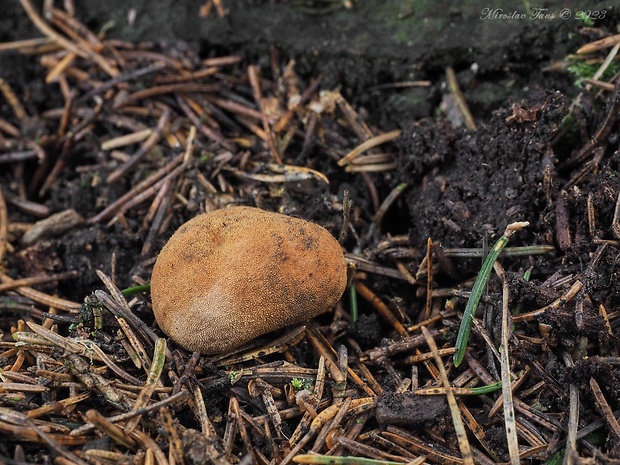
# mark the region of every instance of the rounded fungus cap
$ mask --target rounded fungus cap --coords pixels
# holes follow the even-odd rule
[[[347,281],[346,265],[341,247],[328,231],[315,223],[250,207],[232,207],[197,216],[180,227],[161,250],[152,272],[151,291],[155,318],[162,331],[187,350],[210,354],[227,351],[270,331],[306,321],[330,309],[340,298],[345,289]]]

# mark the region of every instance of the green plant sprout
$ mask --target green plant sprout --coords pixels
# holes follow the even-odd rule
[[[591,79],[600,67],[600,63],[590,63],[580,58],[568,57],[567,60],[567,71],[574,76],[574,86],[581,87],[584,80]],[[618,73],[620,70],[620,63],[614,61],[610,64],[600,77],[599,80],[607,80]]]
[[[518,230],[529,225],[529,222],[516,222],[508,225],[503,235],[495,244],[487,256],[483,264],[473,287],[462,318],[455,346],[456,350],[453,359],[454,366],[458,367],[461,363],[465,355],[474,316],[489,278],[495,262],[508,242],[510,237]]]
[[[355,323],[358,317],[358,308],[356,288],[354,283],[351,283],[349,286],[350,309],[350,314],[352,322]]]
[[[295,391],[300,391],[306,389],[306,390],[310,390],[311,389],[313,384],[312,380],[305,378],[293,378],[291,381],[291,385]]]
[[[148,292],[150,289],[150,283],[145,284],[137,286],[130,287],[123,290],[121,292],[124,297],[129,297],[135,294],[143,292]]]
[[[471,388],[472,394],[473,395],[479,395],[486,394],[500,390],[502,388],[502,384],[501,380],[496,382],[488,385],[476,387]]]
[[[587,13],[582,11],[578,11],[575,16],[575,19],[580,20],[581,20],[586,27],[590,27],[594,26],[594,19]]]
[[[547,465],[559,465],[563,463],[564,455],[565,455],[564,450],[560,450],[553,455],[546,464]]]
[[[231,370],[228,375],[229,381],[231,384],[232,385],[233,385],[240,379],[243,374],[243,371],[239,371]]]

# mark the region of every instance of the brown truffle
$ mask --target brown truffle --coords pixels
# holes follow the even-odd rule
[[[341,297],[347,282],[346,265],[341,247],[327,230],[314,223],[250,207],[232,207],[197,216],[180,227],[161,250],[153,269],[151,287],[154,314],[160,328],[177,343],[188,350],[209,354],[227,351],[268,332],[293,324],[300,323],[330,309]]]

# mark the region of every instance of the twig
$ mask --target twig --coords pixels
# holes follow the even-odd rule
[[[575,52],[580,55],[585,54],[592,53],[596,51],[611,47],[615,45],[620,43],[620,34],[609,36],[584,45]]]
[[[509,290],[508,281],[503,268],[499,262],[494,262],[494,268],[502,283],[502,309],[501,342],[501,371],[502,391],[505,427],[511,464],[516,465],[520,464],[518,440],[511,385],[511,376],[509,356],[510,321],[509,300]]]
[[[19,49],[25,49],[53,43],[52,39],[46,37],[44,38],[39,38],[22,40],[14,41],[10,42],[0,43],[0,52],[15,50],[22,51]]]
[[[2,292],[20,287],[33,285],[34,284],[40,284],[69,279],[76,277],[78,273],[75,271],[69,271],[47,276],[47,275],[24,278],[14,280],[11,282],[6,282],[0,285],[0,292]]]
[[[157,206],[155,215],[149,218],[148,214],[145,216],[144,221],[149,221],[152,219],[147,236],[144,241],[141,253],[142,258],[150,255],[153,247],[153,243],[158,234],[164,218],[167,213],[173,191],[171,190],[172,184],[172,178],[165,180],[160,189],[153,203]]]
[[[15,290],[20,294],[42,304],[46,305],[74,313],[78,313],[79,304],[74,302],[59,298],[50,296],[44,293],[26,286],[20,286]],[[7,283],[12,283],[14,280],[0,271],[0,281]]]
[[[169,108],[166,108],[159,119],[156,127],[153,132],[134,154],[124,163],[107,176],[107,183],[113,183],[122,177],[136,164],[145,156],[147,152],[156,145],[161,136],[163,130],[168,123],[171,113]]]
[[[342,404],[335,404],[322,411],[312,422],[310,426],[310,429],[306,434],[297,444],[283,460],[280,465],[288,465],[291,461],[322,427],[337,414]],[[375,406],[375,398],[360,398],[351,400],[351,411],[357,410],[362,411]]]
[[[78,465],[89,465],[88,463],[77,456],[73,453],[66,450],[52,437],[38,428],[34,421],[26,417],[25,422],[31,430],[35,431],[38,436],[53,450],[58,454],[66,459],[71,463],[74,463]]]
[[[120,75],[97,86],[79,98],[76,103],[81,104],[96,96],[104,93],[122,83],[138,79],[166,68],[166,64],[153,64],[153,65],[142,68]]]
[[[26,121],[28,117],[28,115],[19,99],[15,94],[11,87],[4,79],[0,77],[0,89],[11,106],[16,117],[22,123]]]
[[[179,154],[172,159],[161,169],[138,184],[95,216],[89,219],[88,223],[93,224],[109,218],[126,203],[156,183],[164,177],[172,172],[183,160],[185,154]]]
[[[581,161],[588,156],[590,152],[600,144],[604,143],[607,139],[618,117],[618,105],[620,105],[619,96],[620,78],[616,80],[616,81],[612,95],[610,98],[610,105],[604,121],[603,122],[589,142],[582,147],[579,151],[568,160],[561,164],[559,168],[571,166]]]
[[[407,331],[397,319],[389,308],[367,287],[362,282],[356,281],[355,285],[357,292],[373,306],[379,313],[383,317],[392,325],[399,335],[406,335]]]
[[[387,212],[391,206],[407,187],[407,183],[400,183],[395,187],[385,199],[382,203],[380,207],[376,212],[374,216],[373,221],[368,231],[367,236],[367,240],[374,235],[376,239],[380,236],[381,228],[381,224],[384,216]]]
[[[583,283],[579,280],[576,280],[566,293],[552,303],[531,312],[523,313],[516,315],[512,318],[513,323],[517,323],[525,321],[530,321],[552,309],[557,309],[561,307],[571,300],[583,287]]]
[[[345,189],[343,193],[343,199],[342,203],[343,209],[343,220],[341,230],[338,238],[339,244],[343,245],[346,239],[347,235],[350,225],[350,216],[351,202],[349,196],[349,191]]]
[[[597,382],[594,378],[590,378],[590,386],[598,406],[611,432],[615,435],[617,439],[620,439],[620,424],[614,415]]]
[[[1,188],[0,191],[0,266],[2,264],[6,250],[7,245],[8,229],[8,213],[6,204]]]
[[[433,281],[432,266],[433,244],[432,239],[430,236],[427,240],[426,256],[427,268],[426,298],[425,306],[424,319],[426,320],[430,319],[432,303],[433,295]]]
[[[380,145],[386,142],[391,141],[399,137],[402,131],[399,130],[396,130],[384,133],[366,140],[364,142],[348,153],[341,159],[337,162],[339,166],[344,166],[351,163],[356,157],[365,151]]]
[[[118,70],[112,66],[100,55],[90,50],[83,50],[70,41],[58,34],[49,26],[43,20],[36,11],[30,0],[20,0],[22,6],[35,26],[45,35],[62,47],[69,51],[74,53],[80,57],[92,60],[98,64],[106,73],[113,77],[117,76],[120,74]]]
[[[217,130],[209,127],[201,121],[201,118],[197,117],[188,103],[189,99],[178,94],[175,99],[185,114],[196,128],[209,139],[215,141],[223,147],[231,151],[236,151],[236,145],[232,142],[228,140]]]
[[[569,418],[568,422],[565,457],[564,464],[568,465],[577,454],[577,434],[579,426],[579,390],[576,383],[571,383],[569,387]],[[564,352],[563,356],[565,364],[568,369],[574,369],[574,364],[570,354]]]
[[[92,408],[85,413],[86,418],[92,425],[103,433],[108,435],[114,441],[134,451],[137,450],[138,446],[134,439],[130,436],[121,428],[113,423],[98,412]]]
[[[265,135],[264,139],[267,144],[272,157],[275,163],[281,164],[283,163],[282,159],[275,146],[274,137],[264,108],[262,92],[260,85],[260,80],[259,71],[257,67],[251,64],[248,68],[248,76],[253,93],[254,99],[261,110],[261,118],[263,125],[263,130]]]
[[[465,120],[466,127],[471,131],[476,131],[477,127],[461,90],[460,89],[456,75],[452,67],[446,67],[446,77],[450,91],[458,106]]]
[[[437,346],[429,330],[425,327],[421,327],[422,333],[434,357],[435,362],[439,371],[443,385],[446,390],[446,396],[451,413],[458,444],[464,465],[474,465],[474,461],[470,445],[464,427],[460,412],[442,360],[438,352]]]
[[[140,409],[148,403],[160,378],[165,360],[166,354],[166,340],[161,338],[156,341],[153,356],[151,367],[146,380],[144,386],[135,402],[132,410],[134,411]],[[138,415],[127,422],[124,429],[124,432],[129,435],[137,426],[142,416]]]
[[[186,401],[190,396],[189,391],[182,391],[180,392],[160,401],[156,402],[137,410],[119,414],[106,419],[113,423],[129,420],[137,415],[142,415],[147,414],[165,406],[174,405],[178,403]],[[71,431],[70,436],[81,436],[90,432],[96,426],[87,422],[86,424]]]

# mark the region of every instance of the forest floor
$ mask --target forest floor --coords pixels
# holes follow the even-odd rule
[[[620,459],[620,359],[618,355],[620,234],[620,142],[617,45],[610,21],[574,28],[565,56],[542,40],[531,45],[522,63],[515,49],[498,80],[474,67],[427,66],[388,81],[371,67],[343,71],[270,47],[264,56],[221,47],[202,54],[181,43],[123,41],[96,35],[77,17],[55,8],[46,16],[63,41],[45,40],[0,53],[0,319],[0,463],[291,463],[362,463],[360,456],[386,463],[583,463],[617,463]],[[254,206],[317,222],[341,239],[347,262],[354,268],[349,287],[336,307],[305,325],[266,335],[231,353],[209,356],[190,353],[164,337],[153,319],[148,283],[158,252],[177,228],[197,214],[234,205]]]

